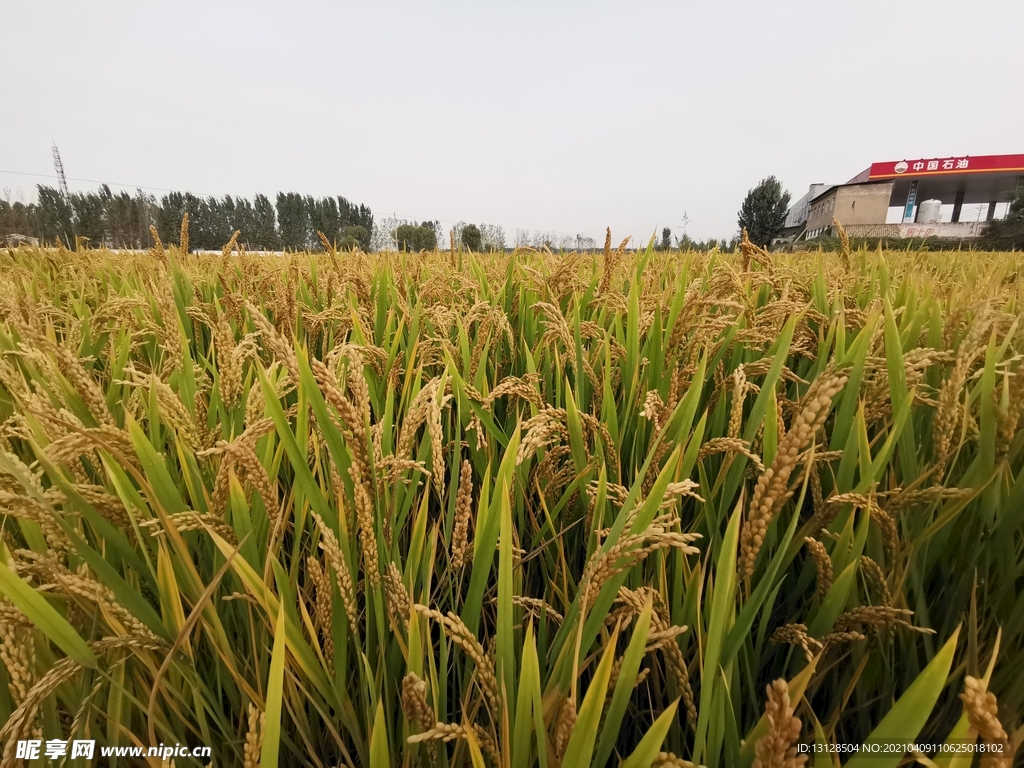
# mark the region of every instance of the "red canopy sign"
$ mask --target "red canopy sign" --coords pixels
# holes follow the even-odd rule
[[[1010,155],[978,156],[961,156],[942,158],[930,158],[873,163],[870,168],[869,179],[876,179],[974,173],[1024,172],[1024,154]]]

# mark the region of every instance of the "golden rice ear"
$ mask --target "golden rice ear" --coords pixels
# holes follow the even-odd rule
[[[982,760],[982,764],[994,768],[1010,768],[1013,761],[1013,749],[1009,737],[998,716],[998,705],[995,695],[987,689],[986,681],[966,675],[964,683],[964,691],[960,696],[973,732],[982,738],[988,753]]]
[[[153,255],[162,263],[166,266],[167,264],[167,256],[162,242],[156,227],[150,224],[149,230],[154,244],[152,250]],[[79,239],[86,240],[89,238],[76,238],[76,243]],[[78,250],[77,245],[75,250]]]
[[[473,492],[472,475],[472,465],[468,459],[463,461],[460,472],[460,479],[456,498],[455,515],[451,547],[451,564],[453,569],[458,570],[465,564],[467,554],[470,550],[469,533],[469,525],[472,518],[472,496]]]
[[[741,576],[748,577],[753,574],[755,561],[765,539],[769,525],[778,508],[791,496],[790,479],[794,471],[801,461],[801,453],[810,443],[827,418],[832,405],[832,400],[845,386],[847,379],[846,374],[830,374],[826,373],[813,382],[804,400],[804,404],[792,426],[779,441],[778,449],[772,465],[761,474],[757,481],[751,500],[747,517],[741,531],[741,553],[739,564]]]
[[[769,724],[768,731],[755,744],[755,758],[752,768],[800,768],[807,760],[807,755],[797,755],[796,743],[802,731],[802,724],[799,718],[795,716],[795,709],[790,699],[787,680],[779,678],[767,686],[767,699],[765,707],[765,714]]]
[[[323,232],[318,230],[317,235],[323,247],[324,251],[328,253],[329,256],[336,257],[337,253],[334,246]]]
[[[179,245],[179,250],[182,255],[187,255],[189,252],[189,215],[187,211],[183,215],[180,228]]]
[[[259,765],[266,723],[266,713],[258,710],[253,704],[249,704],[247,714],[247,729],[244,747],[244,768],[257,768]]]
[[[227,243],[222,247],[222,257],[227,258],[238,246],[238,239],[241,234],[241,230],[235,230]]]

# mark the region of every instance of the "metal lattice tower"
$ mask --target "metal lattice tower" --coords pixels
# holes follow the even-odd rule
[[[52,151],[55,170],[58,178],[59,189],[65,199],[69,199],[69,193],[66,181],[63,165],[57,145],[54,143],[52,147]]]

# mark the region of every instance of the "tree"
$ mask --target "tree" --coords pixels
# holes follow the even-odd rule
[[[469,250],[475,252],[479,252],[483,250],[482,241],[482,235],[480,229],[474,224],[468,224],[461,229],[461,243]]]
[[[235,198],[234,212],[231,221],[231,231],[241,231],[240,240],[243,244],[249,242],[252,235],[255,230],[255,217],[252,203],[246,198]]]
[[[350,251],[358,248],[364,251],[368,250],[371,233],[364,227],[360,225],[350,225],[342,228],[339,234],[338,248],[342,250]]]
[[[68,202],[58,190],[44,185],[37,185],[39,220],[42,230],[40,234],[42,239],[48,242],[52,242],[59,239],[70,247],[73,243],[72,222],[72,209]]]
[[[338,238],[341,228],[341,221],[337,201],[333,198],[325,198],[321,200],[314,200],[310,198],[307,200],[313,200],[310,211],[311,227],[313,233],[322,232],[331,242]],[[321,249],[322,245],[318,236],[312,238],[314,249]]]
[[[241,228],[237,226],[238,206],[237,204],[241,199],[236,200],[227,194],[222,200],[216,202],[216,231],[220,236],[220,242],[214,246],[222,248],[228,242],[235,231]]]
[[[0,242],[8,235],[16,233],[16,224],[15,222],[13,208],[9,201],[5,199],[0,199]]]
[[[670,227],[664,227],[662,230],[662,238],[660,246],[661,250],[670,250],[672,246],[672,236]]]
[[[447,239],[443,228],[438,220],[425,220],[420,223],[420,228],[429,228],[433,236],[432,240],[428,238],[423,242],[429,242],[429,245],[425,246],[425,250],[434,250],[447,245]]]
[[[738,223],[741,230],[745,228],[752,243],[766,248],[783,229],[791,196],[789,192],[783,190],[781,182],[772,175],[761,181],[757,186],[749,191],[738,213]]]
[[[371,211],[367,206],[350,203],[346,198],[340,196],[337,198],[341,232],[349,231],[348,235],[342,237],[355,236],[352,234],[358,232],[358,247],[365,252],[370,250],[372,234],[374,230],[374,218]],[[359,230],[349,229],[357,226]]]
[[[71,204],[74,212],[75,232],[78,237],[87,238],[89,242],[97,246],[102,245],[104,234],[104,211],[102,202],[96,193],[73,193],[71,197]]]
[[[505,241],[505,235],[503,229],[500,225],[495,225],[483,224],[480,227],[482,237],[483,249],[492,252],[503,252],[506,246]]]
[[[133,199],[125,190],[115,195],[111,192],[107,186],[103,185],[99,194],[104,201],[104,211],[105,231],[108,238],[114,248],[136,248],[137,224]]]
[[[987,249],[1004,251],[1009,250],[1024,250],[1024,184],[1017,189],[1011,200],[1007,217],[987,223],[980,243]]]
[[[423,224],[403,224],[396,229],[396,238],[399,250],[405,251],[436,250],[437,244],[435,231],[430,221]]]
[[[449,231],[444,228],[439,221],[428,222],[433,228],[435,235],[435,240],[438,248],[447,248],[449,245]]]
[[[278,246],[278,238],[276,224],[276,215],[274,205],[266,195],[256,194],[253,203],[253,215],[254,219],[253,230],[249,235],[248,240],[255,248],[262,250],[276,250]]]
[[[154,225],[163,243],[178,244],[182,217],[188,212],[191,248],[219,251],[238,229],[247,248],[273,251],[282,247],[298,251],[321,247],[315,232],[321,231],[331,239],[338,239],[342,248],[369,251],[374,232],[374,217],[369,207],[355,204],[342,197],[317,198],[291,193],[277,193],[276,204],[265,195],[258,194],[251,200],[240,197],[199,197],[191,193],[170,192],[159,200],[139,189],[134,196],[124,191],[114,194],[108,185],[102,183],[96,192],[74,193],[65,198],[57,189],[40,185],[37,190],[38,203],[11,202],[9,190],[0,199],[0,239],[14,233],[50,242],[58,239],[73,248],[76,234],[95,246],[140,249],[151,245],[150,225]],[[420,226],[435,232],[434,240],[425,240],[417,233],[417,247],[436,248],[438,222],[423,222]],[[394,247],[393,234],[400,221],[389,222],[382,248]]]
[[[158,232],[164,244],[179,244],[181,222],[186,210],[186,195],[180,192],[171,192],[161,198],[160,206],[157,215],[157,228]]]
[[[16,201],[12,207],[13,220],[16,222],[18,232],[37,237],[41,236],[40,218],[38,206],[31,204],[26,204],[20,201]]]
[[[277,216],[281,246],[286,249],[294,251],[304,250],[308,247],[309,239],[309,219],[306,203],[302,196],[296,193],[277,193]]]
[[[18,234],[30,237],[39,237],[39,213],[37,205],[16,201],[12,203],[8,200],[2,200],[0,204],[0,235],[6,236],[12,234]]]
[[[200,198],[187,192],[185,198],[186,208],[189,215],[189,238],[190,248],[197,251],[208,250],[219,250],[228,239],[221,236],[227,228],[226,223],[222,221],[220,203],[214,197]]]

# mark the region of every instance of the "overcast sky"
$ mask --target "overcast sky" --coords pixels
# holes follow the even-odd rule
[[[54,180],[11,173],[53,175],[50,144],[57,141],[72,189],[95,189],[89,180],[217,195],[285,191],[345,197],[399,217],[501,224],[511,240],[516,228],[579,233],[602,240],[604,228],[645,241],[666,225],[679,235],[685,210],[693,237],[731,237],[742,198],[762,177],[775,173],[797,199],[812,182],[844,182],[876,160],[1024,152],[1023,0],[956,1],[594,2],[301,2],[65,2],[0,0],[3,41],[0,45],[0,187],[32,200],[35,184]]]

